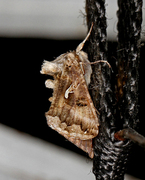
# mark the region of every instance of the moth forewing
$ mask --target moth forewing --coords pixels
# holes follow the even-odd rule
[[[55,80],[46,80],[46,87],[53,89],[53,97],[49,99],[51,99],[51,105],[49,111],[45,113],[48,125],[84,151],[88,153],[91,158],[93,157],[92,140],[98,133],[98,128],[99,124],[97,114],[88,90],[88,86],[90,82],[90,79],[92,71],[91,66],[86,53],[81,50],[85,42],[88,38],[91,32],[92,26],[90,30],[83,42],[77,47],[76,51],[69,52],[61,55],[52,62],[45,61],[42,67],[41,74],[48,74],[53,76]]]
[[[50,116],[55,117],[56,115],[59,119],[59,121],[57,120],[58,124],[52,125],[50,126],[52,127],[62,135],[67,135],[78,139],[85,140],[90,139],[94,137],[98,134],[98,119],[96,113],[94,113],[93,109],[95,109],[93,105],[93,103],[89,94],[87,86],[83,75],[78,63],[77,61],[74,65],[72,61],[69,58],[68,62],[65,62],[66,66],[59,77],[59,82],[57,76],[54,76],[54,81],[58,81],[57,82],[53,90],[54,90],[53,95],[53,100],[51,104],[50,110],[46,113],[47,120],[49,125],[54,122],[53,121],[51,117],[50,119]],[[60,130],[59,128],[61,123],[65,123],[66,124],[66,128]],[[70,66],[68,70],[68,65],[70,65],[71,63],[71,68]],[[72,82],[71,86],[70,82]],[[69,53],[68,56],[70,55]],[[55,120],[56,122],[56,117]]]
[[[74,144],[81,149],[87,153],[88,153],[89,157],[92,158],[93,158],[94,154],[92,144],[92,139],[86,140],[74,139],[76,138],[69,137],[65,136],[67,137],[64,136],[64,137]]]

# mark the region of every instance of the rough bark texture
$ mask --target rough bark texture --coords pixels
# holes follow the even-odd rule
[[[142,0],[126,0],[120,1],[118,0],[118,3],[119,9],[117,13],[118,17],[118,26],[117,24],[118,32],[118,57],[117,65],[118,71],[117,82],[117,86],[118,108],[118,114],[124,127],[129,127],[136,128],[136,127],[138,120],[138,87],[139,71],[140,49],[140,40],[141,42],[140,35],[141,31],[142,15]]]
[[[115,93],[111,91],[111,86],[114,87],[116,85],[111,83],[111,71],[108,66],[104,63],[97,63],[92,67],[93,69],[92,82],[90,88],[91,93],[94,104],[96,108],[100,114],[100,122],[99,135],[93,140],[94,149],[93,172],[97,179],[116,180],[124,179],[124,175],[127,167],[128,158],[132,145],[131,141],[116,141],[114,137],[114,133],[119,129],[130,126],[130,127],[134,128],[138,121],[137,117],[138,111],[138,65],[140,49],[140,35],[142,18],[141,9],[142,5],[142,1],[137,1],[133,0],[129,1],[123,0],[125,1],[118,1],[119,6],[118,15],[118,49],[121,51],[118,51],[118,59],[117,66],[118,70],[117,81],[117,88],[116,92],[117,96],[117,103],[113,99]],[[94,25],[89,40],[88,49],[89,60],[92,61],[103,60],[107,60],[107,52],[106,31],[105,2],[104,0],[86,0],[86,8],[88,28],[90,28],[92,21]],[[123,52],[120,50],[123,49]],[[116,104],[116,106],[112,105]]]

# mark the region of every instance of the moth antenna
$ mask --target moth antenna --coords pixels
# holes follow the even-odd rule
[[[93,22],[91,26],[91,27],[85,39],[77,46],[76,51],[77,56],[82,49],[85,43],[89,37],[91,33],[93,26]]]

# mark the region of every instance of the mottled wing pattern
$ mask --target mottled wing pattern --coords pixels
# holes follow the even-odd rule
[[[88,90],[84,77],[77,59],[74,60],[74,58],[72,54],[68,54],[64,63],[63,71],[60,75],[54,76],[55,80],[55,86],[53,94],[53,100],[50,108],[46,115],[48,123],[49,126],[60,133],[61,135],[75,138],[83,140],[85,140],[93,138],[98,134],[98,119],[96,114],[95,109],[90,96]],[[68,91],[68,98],[65,98],[65,92],[68,90],[66,89],[70,89],[70,94]],[[54,118],[55,120],[56,123],[54,123]]]
[[[46,74],[52,75],[54,78],[54,80],[47,80],[45,85],[49,88],[53,88],[53,97],[49,99],[51,100],[51,105],[49,110],[46,114],[47,122],[50,127],[55,130],[77,146],[83,150],[88,153],[91,158],[93,157],[92,142],[92,138],[98,135],[98,127],[99,125],[97,116],[96,111],[87,88],[87,84],[89,84],[90,80],[89,68],[83,66],[87,66],[87,64],[84,65],[80,62],[87,62],[83,58],[83,52],[82,50],[80,56],[73,52],[68,53],[61,55],[61,59],[60,57],[55,60],[51,62],[47,62],[47,61],[43,64],[41,73]],[[87,81],[88,75],[89,77]]]
[[[84,140],[77,139],[70,137],[64,136],[64,137],[74,144],[81,149],[87,153],[88,153],[89,157],[92,158],[93,158],[94,154],[92,144],[92,139]]]

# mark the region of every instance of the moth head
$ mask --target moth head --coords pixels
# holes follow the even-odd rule
[[[46,74],[54,76],[53,75],[60,72],[61,71],[57,63],[50,62],[45,60],[43,63],[42,68],[40,72],[42,74]]]
[[[68,52],[70,53],[66,53],[65,59],[65,63],[67,66],[71,66],[73,63],[75,58],[75,54],[72,52]]]

